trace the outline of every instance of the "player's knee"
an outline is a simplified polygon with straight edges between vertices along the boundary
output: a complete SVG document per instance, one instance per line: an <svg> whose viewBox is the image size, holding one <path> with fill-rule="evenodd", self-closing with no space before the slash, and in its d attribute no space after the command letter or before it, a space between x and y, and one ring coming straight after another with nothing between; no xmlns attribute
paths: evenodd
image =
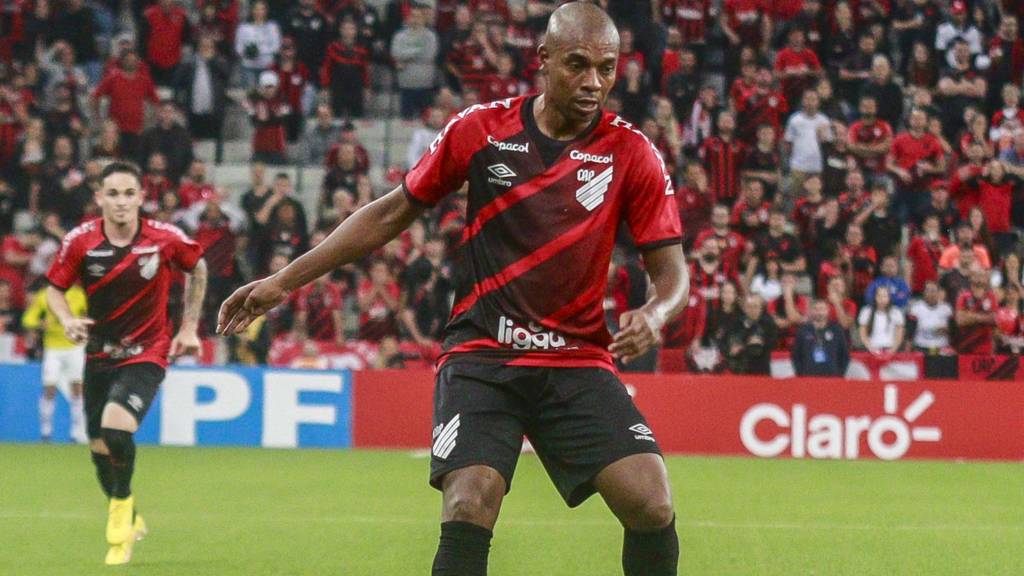
<svg viewBox="0 0 1024 576"><path fill-rule="evenodd" d="M668 490L653 490L640 499L621 515L620 519L626 528L633 530L644 531L658 530L670 524L675 516L674 506Z"/></svg>
<svg viewBox="0 0 1024 576"><path fill-rule="evenodd" d="M112 458L116 461L124 461L134 457L135 447L132 433L124 430L108 428L102 428L103 439L106 444Z"/></svg>
<svg viewBox="0 0 1024 576"><path fill-rule="evenodd" d="M504 480L497 474L463 472L458 473L447 482L444 491L444 516L446 521L463 521L485 526L493 525L497 517L504 492Z"/></svg>
<svg viewBox="0 0 1024 576"><path fill-rule="evenodd" d="M94 438L89 440L89 444L91 452L98 454L105 455L109 455L109 450L105 442L102 438Z"/></svg>

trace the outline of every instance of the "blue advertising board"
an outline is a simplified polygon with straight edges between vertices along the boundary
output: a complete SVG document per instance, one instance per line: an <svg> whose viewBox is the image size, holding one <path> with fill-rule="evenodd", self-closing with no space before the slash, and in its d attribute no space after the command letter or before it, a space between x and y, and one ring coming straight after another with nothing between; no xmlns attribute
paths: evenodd
<svg viewBox="0 0 1024 576"><path fill-rule="evenodd" d="M136 436L140 443L186 446L235 446L344 448L351 446L351 373L347 371L305 371L229 366L201 368L174 367L170 370L155 401ZM42 391L40 366L36 364L0 365L0 441L34 442L39 440L38 401ZM69 437L68 402L59 394L54 423L53 441L67 441Z"/></svg>

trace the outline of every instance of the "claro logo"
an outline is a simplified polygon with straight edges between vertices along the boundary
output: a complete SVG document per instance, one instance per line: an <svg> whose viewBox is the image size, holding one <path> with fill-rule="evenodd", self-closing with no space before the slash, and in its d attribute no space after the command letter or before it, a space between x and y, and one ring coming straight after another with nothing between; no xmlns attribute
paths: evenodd
<svg viewBox="0 0 1024 576"><path fill-rule="evenodd" d="M788 450L793 458L838 459L857 459L860 454L861 438L865 435L868 448L875 457L884 460L895 460L905 456L913 442L939 442L943 433L939 427L910 426L935 402L935 394L926 390L911 402L902 413L898 414L898 387L889 383L884 389L884 416L876 418L866 415L841 417L834 414L815 414L808 417L807 406L795 403L788 411L775 404L760 403L747 410L740 421L740 436L745 449L758 457L777 457ZM781 429L770 436L757 434L758 425L766 421Z"/></svg>

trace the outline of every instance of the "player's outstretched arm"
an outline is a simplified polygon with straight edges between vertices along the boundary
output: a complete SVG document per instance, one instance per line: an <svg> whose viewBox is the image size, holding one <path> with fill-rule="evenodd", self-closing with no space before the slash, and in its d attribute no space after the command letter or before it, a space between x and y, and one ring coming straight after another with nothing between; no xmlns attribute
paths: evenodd
<svg viewBox="0 0 1024 576"><path fill-rule="evenodd" d="M184 310L180 329L171 343L170 354L172 358L184 355L197 354L200 348L200 342L198 336L198 327L207 286L208 268L204 259L200 258L191 272L186 274Z"/></svg>
<svg viewBox="0 0 1024 576"><path fill-rule="evenodd" d="M424 208L411 202L400 186L382 197L358 210L341 224L321 243L272 276L252 282L236 290L220 307L217 332L226 335L241 333L255 319L281 303L289 292L338 267L359 260L393 239L422 214Z"/></svg>
<svg viewBox="0 0 1024 576"><path fill-rule="evenodd" d="M87 340L89 327L93 325L94 321L88 318L76 318L71 310L63 291L51 285L47 287L46 298L48 307L64 328L66 336L73 342L77 344L83 344Z"/></svg>
<svg viewBox="0 0 1024 576"><path fill-rule="evenodd" d="M644 354L660 342L662 329L666 323L679 314L686 305L689 295L689 274L681 244L675 244L646 251L642 255L645 267L654 285L654 294L642 308L625 312L620 319L620 329L615 335L609 351L624 363L628 363Z"/></svg>

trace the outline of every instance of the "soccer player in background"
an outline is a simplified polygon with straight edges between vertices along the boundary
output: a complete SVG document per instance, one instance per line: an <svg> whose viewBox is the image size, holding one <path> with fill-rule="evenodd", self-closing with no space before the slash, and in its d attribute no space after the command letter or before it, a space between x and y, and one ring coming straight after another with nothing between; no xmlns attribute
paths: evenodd
<svg viewBox="0 0 1024 576"><path fill-rule="evenodd" d="M94 194L103 216L78 226L64 237L61 248L48 273L47 303L71 341L85 345L84 398L87 431L93 461L102 490L110 498L106 536L110 548L105 559L108 565L126 564L130 559L134 542L146 534L145 522L136 514L131 487L136 448L133 436L149 408L164 377L169 358L197 352L200 346L197 330L208 278L200 246L175 226L140 217L139 211L144 200L139 171L134 165L115 161L102 170L102 187ZM172 340L167 308L174 266L186 273L184 311L180 329ZM90 318L74 316L66 292L78 281L85 289Z"/></svg>
<svg viewBox="0 0 1024 576"><path fill-rule="evenodd" d="M44 442L48 442L52 435L57 390L61 391L68 400L70 408L71 437L77 444L87 443L83 417L82 380L85 357L84 346L69 340L62 326L47 306L47 289L41 289L34 296L31 303L22 316L22 325L29 330L41 330L43 350L42 372L43 392L39 402L40 433ZM86 294L77 283L64 293L73 317L80 318L86 315Z"/></svg>
<svg viewBox="0 0 1024 576"><path fill-rule="evenodd" d="M656 149L635 127L601 108L615 79L620 40L614 24L600 8L590 3L568 3L553 12L539 56L547 88L540 94L471 107L451 120L399 188L354 213L317 246L279 272L238 289L222 306L217 327L222 334L236 334L295 290L339 266L359 260L394 237L445 196L469 181L467 221L456 256L456 297L438 364L430 483L444 493L440 541L432 575L485 575L491 536L503 497L509 490L524 436L528 436L565 502L575 507L597 491L624 526L623 568L626 575L676 575L679 549L667 472L654 435L619 381L613 359L629 363L656 345L662 328L687 303L688 281L672 182ZM602 303L616 231L625 219L656 289L644 307L623 313L614 339L607 330Z"/></svg>

